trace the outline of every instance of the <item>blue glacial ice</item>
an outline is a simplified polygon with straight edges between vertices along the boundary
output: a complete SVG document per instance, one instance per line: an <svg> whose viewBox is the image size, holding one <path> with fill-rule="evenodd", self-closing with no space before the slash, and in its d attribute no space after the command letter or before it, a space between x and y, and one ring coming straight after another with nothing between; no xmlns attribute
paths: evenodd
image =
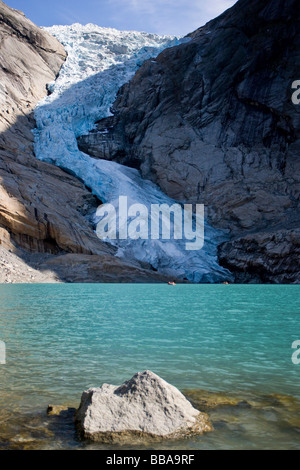
<svg viewBox="0 0 300 470"><path fill-rule="evenodd" d="M138 203L146 205L150 209L151 204L162 203L171 205L175 202L169 198L156 186L151 182L143 179L138 171L113 162L95 159L79 151L76 138L89 132L95 127L95 122L111 115L111 107L121 86L129 81L145 60L156 57L163 49L179 44L187 39L136 32L123 32L90 24L84 26L76 24L70 26L55 26L45 29L56 37L65 46L68 56L56 81L48 85L51 94L39 103L35 110L35 117L37 125L35 132L35 152L38 159L52 163L70 172L83 181L101 201L118 206L119 196L128 196L128 204ZM156 269L172 277L185 278L194 282L219 282L232 279L230 273L218 265L217 252L217 245L226 238L223 233L205 224L205 240L204 249L197 251L187 251L184 240L106 240L118 247L117 256L136 259L150 263Z"/></svg>

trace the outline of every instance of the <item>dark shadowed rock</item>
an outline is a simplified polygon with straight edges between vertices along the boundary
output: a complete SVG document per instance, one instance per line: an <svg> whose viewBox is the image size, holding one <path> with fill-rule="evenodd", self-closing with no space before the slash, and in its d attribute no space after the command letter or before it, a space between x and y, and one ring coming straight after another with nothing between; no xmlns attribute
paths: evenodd
<svg viewBox="0 0 300 470"><path fill-rule="evenodd" d="M221 263L236 274L236 281L241 283L248 282L279 283L299 283L300 237L300 229L293 229L291 230L281 230L269 232L259 232L235 239L230 242L222 244L219 251L219 258Z"/></svg>
<svg viewBox="0 0 300 470"><path fill-rule="evenodd" d="M188 435L199 434L205 432L212 431L212 427L206 415L196 410L180 391L150 371L146 371L137 374L129 381L118 387L111 385L105 384L100 388L93 388L83 393L80 407L76 414L76 423L83 437L94 441L109 442L120 442L144 439L182 438Z"/></svg>

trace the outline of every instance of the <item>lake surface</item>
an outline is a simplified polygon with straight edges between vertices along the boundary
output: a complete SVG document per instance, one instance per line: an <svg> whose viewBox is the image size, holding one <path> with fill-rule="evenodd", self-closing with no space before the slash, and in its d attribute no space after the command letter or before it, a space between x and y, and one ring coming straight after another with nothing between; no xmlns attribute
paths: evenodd
<svg viewBox="0 0 300 470"><path fill-rule="evenodd" d="M119 384L130 378L138 371L149 369L180 389L212 419L215 432L189 440L151 445L151 449L242 449L267 448L300 449L300 366L292 363L292 343L300 338L300 286L252 285L150 285L120 284L74 285L70 284L32 285L0 285L0 339L7 344L7 364L0 366L0 448L50 449L65 448L113 449L113 447L80 443L70 421L47 417L46 408L49 403L77 407L83 390L106 383Z"/></svg>

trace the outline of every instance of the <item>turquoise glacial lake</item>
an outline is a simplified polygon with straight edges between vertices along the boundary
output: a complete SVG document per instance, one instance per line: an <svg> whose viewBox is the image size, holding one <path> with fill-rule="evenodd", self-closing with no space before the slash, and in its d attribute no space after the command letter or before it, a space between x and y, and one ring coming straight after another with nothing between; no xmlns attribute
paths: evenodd
<svg viewBox="0 0 300 470"><path fill-rule="evenodd" d="M78 407L83 390L107 383L118 385L132 377L136 372L149 369L177 387L196 405L210 416L214 427L214 432L182 441L152 444L150 449L300 449L300 366L292 362L292 343L300 338L300 286L260 285L208 285L86 284L58 284L54 285L0 285L0 340L6 343L6 365L0 365L0 449L115 449L113 445L81 443L70 421L46 416L47 404Z"/></svg>

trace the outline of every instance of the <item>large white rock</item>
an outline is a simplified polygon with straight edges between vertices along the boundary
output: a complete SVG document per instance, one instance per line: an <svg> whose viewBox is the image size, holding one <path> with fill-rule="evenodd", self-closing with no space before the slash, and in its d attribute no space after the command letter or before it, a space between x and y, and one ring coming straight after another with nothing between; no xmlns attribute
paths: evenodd
<svg viewBox="0 0 300 470"><path fill-rule="evenodd" d="M119 386L105 384L100 388L92 388L83 393L80 406L76 414L76 422L82 437L97 441L116 441L134 438L174 438L211 431L212 427L207 416L195 409L179 390L162 379L151 371L146 371L135 374L132 379Z"/></svg>

